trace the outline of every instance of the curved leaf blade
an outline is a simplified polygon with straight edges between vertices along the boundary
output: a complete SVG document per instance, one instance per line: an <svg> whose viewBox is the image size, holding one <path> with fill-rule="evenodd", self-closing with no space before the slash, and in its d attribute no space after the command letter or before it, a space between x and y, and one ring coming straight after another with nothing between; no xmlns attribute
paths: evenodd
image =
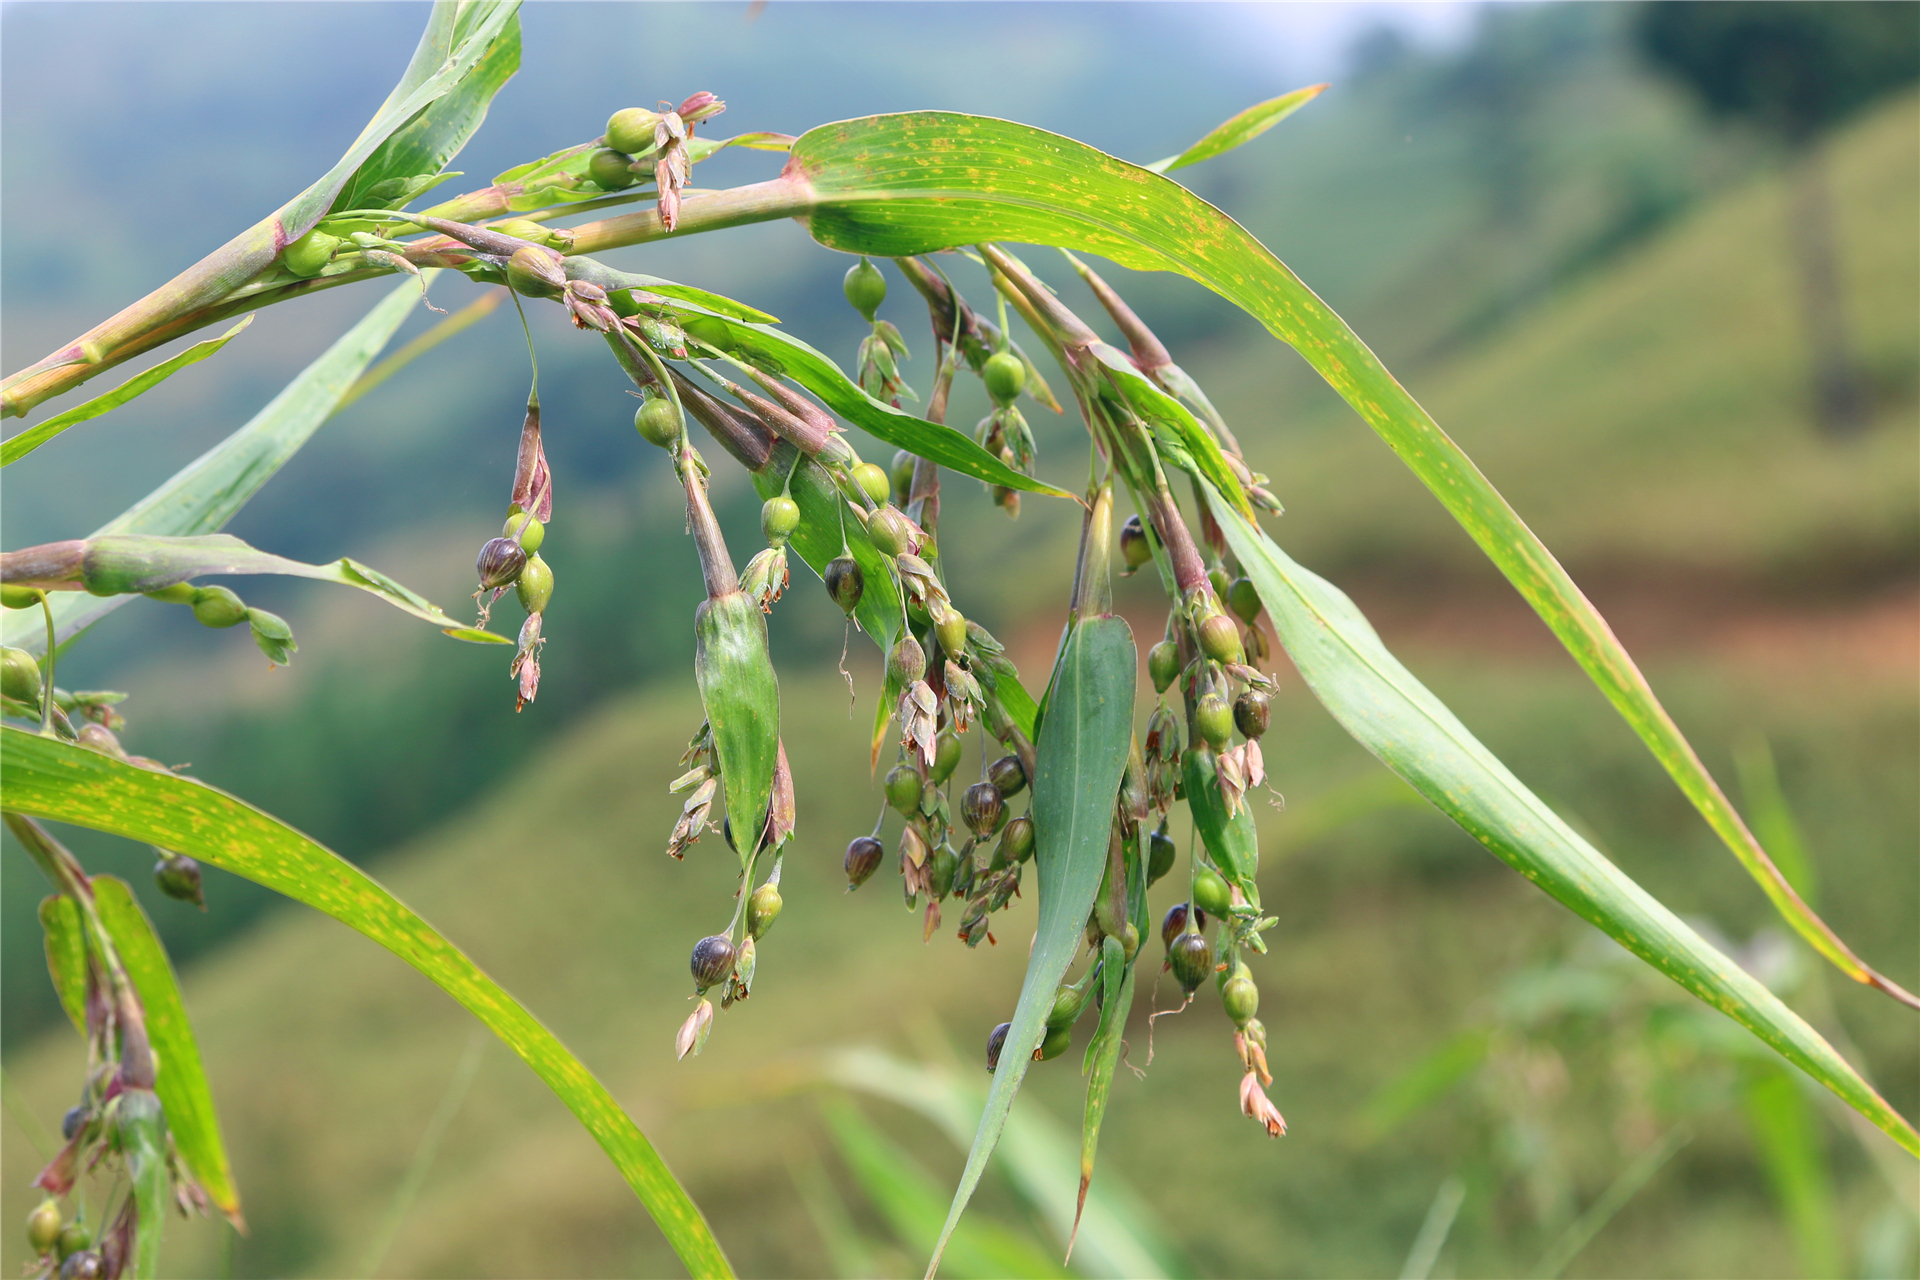
<svg viewBox="0 0 1920 1280"><path fill-rule="evenodd" d="M55 894L44 899L39 906L38 915L43 928L49 973L62 1007L78 1031L85 1035L87 962L82 920L78 906L64 894Z"/></svg>
<svg viewBox="0 0 1920 1280"><path fill-rule="evenodd" d="M802 189L788 193L780 211L804 216L815 239L833 249L896 257L1002 239L1096 252L1134 270L1177 270L1236 304L1301 353L1429 488L1555 633L1796 931L1847 975L1920 1009L1920 999L1866 965L1820 920L1779 873L1599 613L1500 493L1341 319L1270 251L1223 212L1168 179L1062 136L1005 121L956 113L918 112L858 119L816 128L796 141L784 180Z"/></svg>
<svg viewBox="0 0 1920 1280"><path fill-rule="evenodd" d="M12 436L0 445L0 467L12 464L72 426L102 415L132 400L181 369L211 356L252 322L254 316L250 314L218 338L201 341L163 362L136 375L115 389Z"/></svg>
<svg viewBox="0 0 1920 1280"><path fill-rule="evenodd" d="M113 876L92 876L96 909L140 998L150 1043L163 1064L154 1084L180 1158L214 1204L240 1231L246 1228L204 1066L171 963L146 914L125 882Z"/></svg>
<svg viewBox="0 0 1920 1280"><path fill-rule="evenodd" d="M730 1266L701 1214L645 1136L591 1072L541 1023L444 937L365 873L305 836L236 798L194 780L145 769L8 726L0 728L0 784L8 809L152 842L246 877L333 916L395 953L465 1006L529 1064L576 1116L615 1164L693 1276L730 1276Z"/></svg>
<svg viewBox="0 0 1920 1280"><path fill-rule="evenodd" d="M216 532L313 436L417 304L420 287L409 278L400 284L238 430L92 535L131 534L190 536ZM60 593L52 597L57 643L66 641L123 604L128 597L93 597L78 593ZM46 650L44 621L23 611L7 611L0 619L0 642L40 655Z"/></svg>
<svg viewBox="0 0 1920 1280"><path fill-rule="evenodd" d="M1920 1157L1920 1135L1823 1038L1765 987L1706 941L1587 843L1531 792L1389 653L1365 619L1341 591L1294 563L1268 537L1210 494L1208 503L1259 594L1302 678L1353 737L1483 845L1535 884L1700 999L1732 1018L1880 1127L1910 1152Z"/></svg>
<svg viewBox="0 0 1920 1280"><path fill-rule="evenodd" d="M770 656L763 612L743 592L736 590L703 601L696 614L695 671L718 763L734 845L744 869L748 866L764 835L778 747L780 710L777 680Z"/></svg>
<svg viewBox="0 0 1920 1280"><path fill-rule="evenodd" d="M1058 984L1075 956L1106 866L1113 811L1131 740L1137 660L1132 633L1123 619L1111 616L1082 619L1067 638L1055 669L1040 730L1031 811L1035 826L1038 914L1036 937L1018 1001L960 1183L926 1275L931 1278L939 1266L940 1252L957 1225L1005 1125L1013 1100L1042 1038Z"/></svg>
<svg viewBox="0 0 1920 1280"><path fill-rule="evenodd" d="M1325 83L1302 88L1248 107L1217 126L1184 151L1145 166L1150 171L1162 174L1216 157L1251 141L1312 100L1329 87Z"/></svg>

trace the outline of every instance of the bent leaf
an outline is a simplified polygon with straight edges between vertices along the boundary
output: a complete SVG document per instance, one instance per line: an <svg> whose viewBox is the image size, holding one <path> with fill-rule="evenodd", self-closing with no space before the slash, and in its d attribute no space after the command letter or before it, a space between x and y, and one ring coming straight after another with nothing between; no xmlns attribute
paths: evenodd
<svg viewBox="0 0 1920 1280"><path fill-rule="evenodd" d="M199 535L219 530L304 445L331 414L417 303L420 287L410 279L402 282L242 427L93 534ZM127 596L99 598L65 591L51 596L57 644L66 641L126 602ZM0 618L0 640L38 655L46 649L44 620L25 611L6 611Z"/></svg>
<svg viewBox="0 0 1920 1280"><path fill-rule="evenodd" d="M63 1009L78 1031L85 1035L87 964L83 926L78 906L64 894L56 894L43 899L38 911L43 930L50 977Z"/></svg>
<svg viewBox="0 0 1920 1280"><path fill-rule="evenodd" d="M1150 171L1162 174L1216 157L1254 139L1330 87L1325 83L1299 89L1244 109L1210 131L1185 151L1144 166Z"/></svg>
<svg viewBox="0 0 1920 1280"><path fill-rule="evenodd" d="M1113 810L1131 741L1136 660L1133 636L1123 618L1104 616L1083 619L1066 639L1053 675L1040 731L1030 813L1034 820L1038 902L1036 937L1018 1001L967 1162L926 1275L934 1276L942 1248L957 1225L1004 1127L1015 1096L1043 1036L1058 986L1075 955L1105 869Z"/></svg>
<svg viewBox="0 0 1920 1280"><path fill-rule="evenodd" d="M102 415L134 399L180 370L214 354L252 322L254 316L250 314L219 338L201 341L163 362L136 375L114 390L18 433L0 445L0 466L10 465L72 426Z"/></svg>
<svg viewBox="0 0 1920 1280"><path fill-rule="evenodd" d="M1388 652L1366 620L1340 590L1292 562L1270 539L1209 493L1209 504L1305 682L1350 735L1477 840L1535 884L1703 1001L1734 1019L1920 1157L1920 1135L1817 1032L1735 962L1713 947L1571 829L1483 746L1452 713Z"/></svg>
<svg viewBox="0 0 1920 1280"><path fill-rule="evenodd" d="M105 755L7 726L0 729L0 783L8 809L155 843L233 872L323 911L394 952L467 1008L527 1062L576 1116L614 1162L693 1276L731 1276L728 1262L699 1211L637 1126L595 1077L538 1020L438 932L365 873L298 832L230 795L193 780L127 764Z"/></svg>
<svg viewBox="0 0 1920 1280"><path fill-rule="evenodd" d="M1099 1135L1123 1041L1125 1022L1133 1001L1136 975L1134 965L1126 961L1120 940L1108 935L1103 940L1102 980L1104 985L1103 1001L1097 1025L1085 1055L1084 1073L1089 1077L1084 1108L1079 1182L1074 1228L1067 1247L1070 1256L1092 1179Z"/></svg>
<svg viewBox="0 0 1920 1280"><path fill-rule="evenodd" d="M941 112L915 112L858 119L816 128L798 139L770 211L751 216L803 216L817 241L844 251L897 257L1001 239L1095 252L1134 270L1178 270L1239 306L1303 356L1420 478L1546 622L1798 933L1846 974L1917 1008L1920 999L1867 966L1807 907L1770 861L1601 616L1532 531L1471 461L1346 325L1269 250L1224 213L1172 181L1068 138L993 118Z"/></svg>
<svg viewBox="0 0 1920 1280"><path fill-rule="evenodd" d="M155 1087L180 1158L212 1202L238 1229L245 1230L238 1197L200 1052L168 957L149 920L123 880L103 875L91 878L97 912L142 1003L151 1047L158 1052L163 1068L156 1076Z"/></svg>

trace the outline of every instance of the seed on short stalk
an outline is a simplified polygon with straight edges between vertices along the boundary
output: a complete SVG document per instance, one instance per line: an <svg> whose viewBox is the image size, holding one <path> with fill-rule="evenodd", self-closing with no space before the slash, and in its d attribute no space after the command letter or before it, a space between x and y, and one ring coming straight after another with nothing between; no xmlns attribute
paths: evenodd
<svg viewBox="0 0 1920 1280"><path fill-rule="evenodd" d="M1023 863L1032 855L1034 847L1034 828L1031 818L1023 814L1009 820L1001 836L1001 846L1011 864Z"/></svg>
<svg viewBox="0 0 1920 1280"><path fill-rule="evenodd" d="M871 515L867 525L868 533L876 549L888 557L896 557L913 549L912 533L909 523L899 510L889 505L882 507Z"/></svg>
<svg viewBox="0 0 1920 1280"><path fill-rule="evenodd" d="M982 370L982 377L989 394L998 406L1004 407L1011 404L1023 390L1026 375L1024 363L1010 351L1001 351L988 358Z"/></svg>
<svg viewBox="0 0 1920 1280"><path fill-rule="evenodd" d="M770 545L777 547L783 545L798 527L801 517L799 506L789 495L781 494L768 499L763 506L761 516L761 528Z"/></svg>
<svg viewBox="0 0 1920 1280"><path fill-rule="evenodd" d="M1255 689L1247 689L1240 694L1234 704L1234 721L1241 734L1249 739L1257 739L1263 735L1269 726L1271 713L1269 695Z"/></svg>
<svg viewBox="0 0 1920 1280"><path fill-rule="evenodd" d="M1233 712L1226 700L1217 693L1206 693L1197 701L1195 709L1195 726L1202 737L1217 751L1224 747L1231 735L1233 724Z"/></svg>
<svg viewBox="0 0 1920 1280"><path fill-rule="evenodd" d="M153 868L156 885L165 896L176 900L188 902L204 907L201 869L194 859L175 853L170 853L162 857Z"/></svg>
<svg viewBox="0 0 1920 1280"><path fill-rule="evenodd" d="M879 269L864 256L848 270L843 279L843 292L848 302L868 321L872 322L879 307L884 301L887 291L886 281Z"/></svg>
<svg viewBox="0 0 1920 1280"><path fill-rule="evenodd" d="M1244 652L1238 628L1232 619L1223 613L1216 613L1206 619L1199 629L1200 646L1209 658L1224 664L1243 662Z"/></svg>
<svg viewBox="0 0 1920 1280"><path fill-rule="evenodd" d="M290 273L305 278L317 275L328 265L334 253L342 243L341 239L321 231L316 227L287 245L282 252L282 263Z"/></svg>
<svg viewBox="0 0 1920 1280"><path fill-rule="evenodd" d="M1189 908L1189 904L1183 902L1175 904L1168 910L1163 918L1162 929L1163 944L1171 954L1174 941L1181 933L1186 931ZM1208 922L1205 910L1199 910L1195 917L1195 930L1203 930Z"/></svg>
<svg viewBox="0 0 1920 1280"><path fill-rule="evenodd" d="M937 735L934 760L930 780L937 784L944 784L957 767L962 755L962 742L951 730L943 728Z"/></svg>
<svg viewBox="0 0 1920 1280"><path fill-rule="evenodd" d="M651 396L643 400L635 415L634 424L639 434L650 443L663 448L669 448L680 438L682 425L681 415L669 398L662 396Z"/></svg>
<svg viewBox="0 0 1920 1280"><path fill-rule="evenodd" d="M909 817L918 812L923 784L920 774L909 765L899 764L889 771L883 783L888 802L895 810Z"/></svg>
<svg viewBox="0 0 1920 1280"><path fill-rule="evenodd" d="M935 632L943 652L950 658L957 658L964 655L968 636L966 619L959 611L948 607L935 621Z"/></svg>
<svg viewBox="0 0 1920 1280"><path fill-rule="evenodd" d="M1150 886L1166 875L1171 868L1177 855L1176 845L1168 833L1164 822L1149 837L1148 872L1147 881Z"/></svg>
<svg viewBox="0 0 1920 1280"><path fill-rule="evenodd" d="M1010 754L998 759L989 766L987 776L1002 796L1010 798L1018 794L1027 784L1026 770L1017 756Z"/></svg>
<svg viewBox="0 0 1920 1280"><path fill-rule="evenodd" d="M779 916L783 903L782 897L777 886L769 882L758 887L748 899L747 924L749 935L757 940L769 929Z"/></svg>
<svg viewBox="0 0 1920 1280"><path fill-rule="evenodd" d="M890 479L893 497L896 504L903 506L910 500L914 474L917 462L915 455L903 449L896 452L892 460Z"/></svg>
<svg viewBox="0 0 1920 1280"><path fill-rule="evenodd" d="M851 556L843 555L829 562L823 578L826 587L831 597L844 613L850 615L859 603L864 591L864 575L858 564Z"/></svg>
<svg viewBox="0 0 1920 1280"><path fill-rule="evenodd" d="M661 117L658 113L635 107L630 107L615 112L609 119L604 135L607 146L617 152L634 153L645 151L654 145L656 136L655 129Z"/></svg>
<svg viewBox="0 0 1920 1280"><path fill-rule="evenodd" d="M1041 1060L1049 1060L1063 1055L1071 1045L1072 1027L1070 1024L1057 1027L1049 1028L1036 1055Z"/></svg>
<svg viewBox="0 0 1920 1280"><path fill-rule="evenodd" d="M516 540L527 553L531 554L539 550L544 540L544 524L526 511L517 511L509 516L503 528L502 536Z"/></svg>
<svg viewBox="0 0 1920 1280"><path fill-rule="evenodd" d="M92 1231L83 1222L76 1220L66 1224L59 1233L56 1239L55 1250L57 1257L63 1260L89 1249L93 1241Z"/></svg>
<svg viewBox="0 0 1920 1280"><path fill-rule="evenodd" d="M63 1219L59 1204L51 1198L45 1198L29 1214L27 1225L27 1236L31 1252L36 1256L44 1255L54 1247L60 1233Z"/></svg>
<svg viewBox="0 0 1920 1280"><path fill-rule="evenodd" d="M1231 889L1225 879L1212 869L1203 866L1194 877L1192 891L1194 900L1204 912L1211 912L1217 916L1224 917L1231 911L1232 901Z"/></svg>
<svg viewBox="0 0 1920 1280"><path fill-rule="evenodd" d="M1148 656L1148 673L1157 693L1164 693L1177 677L1180 669L1178 644L1170 640L1161 642L1150 648Z"/></svg>
<svg viewBox="0 0 1920 1280"><path fill-rule="evenodd" d="M880 841L870 836L861 836L850 842L845 853L843 869L848 879L848 892L856 889L874 874L884 855L884 849Z"/></svg>
<svg viewBox="0 0 1920 1280"><path fill-rule="evenodd" d="M1005 811L1005 801L999 788L990 781L973 784L964 794L961 807L963 819L976 838L984 839L997 829Z"/></svg>
<svg viewBox="0 0 1920 1280"><path fill-rule="evenodd" d="M935 851L930 860L929 870L930 894L936 901L946 897L952 892L959 865L958 855L950 845L943 842Z"/></svg>
<svg viewBox="0 0 1920 1280"><path fill-rule="evenodd" d="M520 543L505 537L497 537L484 544L476 560L476 569L482 590L499 590L515 582L528 562L528 553ZM196 614L200 607L196 604Z"/></svg>
<svg viewBox="0 0 1920 1280"><path fill-rule="evenodd" d="M990 1072L997 1070L999 1059L1011 1026L1010 1022L1004 1022L994 1027L988 1038L986 1055L987 1059L987 1067Z"/></svg>
<svg viewBox="0 0 1920 1280"><path fill-rule="evenodd" d="M697 942L691 954L690 971L697 987L703 991L726 980L733 971L737 956L736 950L727 935L709 935Z"/></svg>
<svg viewBox="0 0 1920 1280"><path fill-rule="evenodd" d="M528 245L512 253L506 268L507 282L513 291L527 297L550 298L559 296L565 288L566 280L552 253L543 247Z"/></svg>
<svg viewBox="0 0 1920 1280"><path fill-rule="evenodd" d="M892 482L887 472L876 464L863 462L852 468L852 478L862 491L877 504L886 504L891 496Z"/></svg>
<svg viewBox="0 0 1920 1280"><path fill-rule="evenodd" d="M1151 546L1140 517L1136 513L1123 524L1120 536L1120 545L1123 557L1129 568L1137 570L1146 564L1152 557Z"/></svg>
<svg viewBox="0 0 1920 1280"><path fill-rule="evenodd" d="M211 628L224 628L234 626L245 620L247 608L237 595L229 589L221 586L211 586L196 590L192 606L196 620Z"/></svg>
<svg viewBox="0 0 1920 1280"><path fill-rule="evenodd" d="M1197 933L1183 932L1176 936L1168 949L1168 963L1175 977L1187 994L1195 991L1213 969L1212 950L1205 937Z"/></svg>
<svg viewBox="0 0 1920 1280"><path fill-rule="evenodd" d="M522 606L529 615L543 613L551 598L554 582L552 570L540 556L536 554L528 558L516 581L516 594Z"/></svg>
<svg viewBox="0 0 1920 1280"><path fill-rule="evenodd" d="M19 648L7 647L0 654L0 693L12 700L33 705L41 701L43 687L39 665L30 653Z"/></svg>
<svg viewBox="0 0 1920 1280"><path fill-rule="evenodd" d="M1216 565L1206 575L1216 597L1221 600L1226 599L1232 580L1224 566Z"/></svg>
<svg viewBox="0 0 1920 1280"><path fill-rule="evenodd" d="M1223 1007L1236 1025L1243 1027L1258 1014L1259 994L1257 986L1244 970L1235 973L1225 981L1221 988Z"/></svg>
<svg viewBox="0 0 1920 1280"><path fill-rule="evenodd" d="M634 184L637 176L631 171L632 157L628 154L608 147L595 152L588 162L587 171L588 177L603 190L620 190Z"/></svg>
<svg viewBox="0 0 1920 1280"><path fill-rule="evenodd" d="M925 677L927 666L924 650L911 634L903 634L893 647L889 656L889 677L902 689L908 688Z"/></svg>
<svg viewBox="0 0 1920 1280"><path fill-rule="evenodd" d="M1245 623L1251 627L1259 615L1262 606L1257 590L1251 580L1243 576L1234 580L1229 586L1225 597L1229 608Z"/></svg>

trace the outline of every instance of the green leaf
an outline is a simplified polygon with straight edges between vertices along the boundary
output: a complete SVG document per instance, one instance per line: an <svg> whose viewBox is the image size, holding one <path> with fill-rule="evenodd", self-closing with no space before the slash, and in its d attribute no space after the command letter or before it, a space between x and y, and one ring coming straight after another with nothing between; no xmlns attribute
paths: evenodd
<svg viewBox="0 0 1920 1280"><path fill-rule="evenodd" d="M1157 173L1164 173L1214 158L1255 138L1323 92L1329 85L1320 84L1299 89L1247 108L1216 127L1184 151L1143 167Z"/></svg>
<svg viewBox="0 0 1920 1280"><path fill-rule="evenodd" d="M1189 811L1207 852L1221 872L1239 886L1252 905L1259 906L1257 882L1258 844L1254 820L1248 805L1244 801L1230 818L1217 777L1217 758L1209 751L1194 747L1183 755L1184 791Z"/></svg>
<svg viewBox="0 0 1920 1280"><path fill-rule="evenodd" d="M1133 965L1126 960L1122 943L1110 935L1102 939L1103 1001L1096 1029L1086 1051L1084 1071L1088 1078L1083 1120L1080 1171L1073 1238L1077 1238L1080 1215L1086 1201L1093 1174L1099 1134L1122 1044L1126 1019L1133 1000L1136 974ZM1071 1257L1072 1238L1067 1251Z"/></svg>
<svg viewBox="0 0 1920 1280"><path fill-rule="evenodd" d="M940 1251L958 1223L1004 1127L1015 1096L1043 1036L1058 986L1075 955L1105 869L1114 807L1131 740L1137 661L1132 633L1123 619L1108 616L1083 618L1066 639L1049 688L1048 709L1040 729L1030 811L1035 824L1038 913L1036 934L1022 988L967 1162L926 1276L931 1277L939 1266Z"/></svg>
<svg viewBox="0 0 1920 1280"><path fill-rule="evenodd" d="M103 875L92 877L96 909L144 1009L148 1038L162 1065L154 1084L179 1156L213 1203L239 1230L245 1231L239 1200L203 1063L172 965L149 920L124 881Z"/></svg>
<svg viewBox="0 0 1920 1280"><path fill-rule="evenodd" d="M180 370L214 354L252 322L254 316L250 314L219 338L201 341L167 360L136 375L114 390L18 433L0 445L0 466L10 465L73 425L103 415L135 398Z"/></svg>
<svg viewBox="0 0 1920 1280"><path fill-rule="evenodd" d="M1773 866L1601 616L1492 484L1347 326L1270 251L1225 214L1168 179L1061 136L992 118L939 111L859 118L817 128L797 139L783 180L788 189L750 217L803 216L817 241L843 251L898 257L1004 239L1094 252L1130 269L1179 271L1238 305L1302 355L1420 478L1533 606L1798 932L1848 975L1919 1008L1920 999L1862 963L1812 912Z"/></svg>
<svg viewBox="0 0 1920 1280"><path fill-rule="evenodd" d="M87 962L83 923L78 906L62 893L43 899L38 912L43 929L50 977L61 1004L77 1030L86 1035Z"/></svg>
<svg viewBox="0 0 1920 1280"><path fill-rule="evenodd" d="M397 954L466 1007L532 1067L602 1146L694 1276L731 1275L729 1264L698 1210L643 1134L598 1080L545 1027L456 947L365 873L291 828L224 792L190 779L139 767L11 727L0 728L0 784L8 809L155 843L255 881L333 916Z"/></svg>
<svg viewBox="0 0 1920 1280"><path fill-rule="evenodd" d="M764 614L743 592L737 590L705 600L697 609L695 670L722 779L734 843L743 867L748 865L764 833L778 746L780 713L778 687L768 648Z"/></svg>
<svg viewBox="0 0 1920 1280"><path fill-rule="evenodd" d="M1108 383L1120 396L1130 410L1151 426L1165 456L1165 443L1172 443L1185 457L1183 468L1205 480L1223 493L1246 515L1253 511L1237 478L1228 465L1216 438L1184 406L1140 373L1127 354L1102 342L1089 348L1102 364Z"/></svg>
<svg viewBox="0 0 1920 1280"><path fill-rule="evenodd" d="M221 528L313 436L418 302L418 285L409 279L403 282L293 380L245 425L93 534L185 536L211 533ZM123 604L127 597L100 598L65 592L52 596L57 642L64 642ZM40 655L47 647L43 620L24 611L7 611L0 619L0 640Z"/></svg>
<svg viewBox="0 0 1920 1280"><path fill-rule="evenodd" d="M897 1237L910 1249L920 1253L932 1249L941 1228L943 1195L927 1170L865 1119L853 1105L839 1100L823 1108L832 1136L854 1179L881 1213ZM949 1276L996 1280L1001 1277L1065 1277L1068 1273L1032 1243L994 1222L971 1222L957 1230L946 1255Z"/></svg>
<svg viewBox="0 0 1920 1280"><path fill-rule="evenodd" d="M1230 546L1252 581L1301 677L1354 738L1503 861L1691 993L1731 1017L1919 1156L1920 1136L1821 1036L1739 965L1713 947L1586 842L1534 795L1389 653L1354 604L1336 588L1292 562L1270 539L1219 500L1209 502Z"/></svg>
<svg viewBox="0 0 1920 1280"><path fill-rule="evenodd" d="M1847 1273L1836 1224L1834 1187L1827 1163L1822 1126L1795 1078L1769 1063L1749 1069L1741 1090L1743 1107L1766 1174L1791 1233L1800 1271L1805 1276L1837 1276Z"/></svg>
<svg viewBox="0 0 1920 1280"><path fill-rule="evenodd" d="M124 596L154 591L201 576L273 574L333 582L361 589L459 639L512 644L509 638L459 624L429 601L377 570L347 558L315 566L257 550L233 535L214 534L191 537L166 537L121 534L100 536L85 540L85 560L68 581L82 585L89 597ZM49 580L34 579L24 584L50 586Z"/></svg>
<svg viewBox="0 0 1920 1280"><path fill-rule="evenodd" d="M776 317L719 294L648 275L618 271L585 256L570 256L564 262L567 278L598 285L609 292L634 289L691 304L713 314L752 323L767 324L778 322Z"/></svg>
<svg viewBox="0 0 1920 1280"><path fill-rule="evenodd" d="M1049 496L1068 497L1073 495L1015 470L977 444L967 432L906 413L869 395L848 377L830 358L800 340L770 326L737 320L689 306L681 309L683 326L690 337L776 376L786 376L814 394L833 413L892 445L984 482Z"/></svg>

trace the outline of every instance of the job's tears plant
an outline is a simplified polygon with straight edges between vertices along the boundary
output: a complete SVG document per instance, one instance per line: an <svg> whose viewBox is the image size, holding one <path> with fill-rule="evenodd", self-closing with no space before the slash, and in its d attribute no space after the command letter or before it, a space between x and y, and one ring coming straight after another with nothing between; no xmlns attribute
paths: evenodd
<svg viewBox="0 0 1920 1280"><path fill-rule="evenodd" d="M1241 1111L1280 1136L1256 971L1274 920L1261 912L1254 796L1287 762L1287 695L1271 674L1274 643L1353 736L1499 857L1707 1003L1722 1010L1917 1154L1920 1137L1808 1024L1616 869L1529 791L1390 655L1344 594L1290 561L1261 523L1281 502L1199 386L1078 252L1193 277L1296 347L1411 466L1540 612L1797 930L1842 970L1912 1006L1914 998L1855 958L1780 877L1598 615L1505 501L1335 315L1230 218L1163 175L1246 142L1313 97L1309 88L1248 109L1179 155L1144 167L1006 120L933 112L866 117L788 135L712 136L725 104L711 93L615 113L599 136L507 171L487 186L415 211L519 61L515 4L441 0L404 80L345 158L311 187L169 284L0 385L11 417L175 337L315 291L396 275L409 277L256 419L91 537L4 553L6 822L56 887L41 911L55 986L87 1042L90 1062L27 1232L44 1276L151 1274L166 1203L241 1216L204 1073L165 954L123 883L86 874L38 819L87 825L155 844L162 890L197 902L201 859L308 901L390 947L463 1002L538 1070L608 1152L694 1274L727 1274L726 1256L644 1136L580 1062L448 942L353 866L239 800L122 748L120 695L58 688L56 656L94 621L135 595L190 609L206 626L247 626L272 663L292 660L291 628L209 577L283 573L360 587L468 642L506 644L517 708L536 701L542 667L582 640L544 633L546 608L567 564L544 540L556 516L535 376L515 457L502 459L502 527L476 534L476 625L465 625L364 564L301 565L217 531L334 409L391 371L368 366L436 273L455 272L487 289L409 351L453 336L510 290L516 309L554 305L634 383L636 434L671 457L706 595L692 619L703 717L669 786L686 798L665 850L677 858L704 839L738 860L738 888L715 933L685 940L694 1005L675 1042L684 1057L708 1041L718 1011L750 998L763 946L777 963L781 866L794 847L796 803L764 617L808 573L885 656L870 750L880 816L842 855L850 892L891 866L925 939L945 930L974 947L1016 896L1038 901L1030 965L1008 1021L982 1033L993 1085L945 1230L957 1223L1029 1067L1085 1044L1082 1202L1142 963L1169 972L1189 1003L1211 985L1222 1005ZM974 480L1011 517L1026 495L1082 505L1081 548L1053 670L1032 686L948 590L939 524L948 473ZM598 260L610 249L788 217L850 260L845 298L871 325L849 372L750 305ZM1022 403L1063 411L1035 357L1050 359L1088 435L1087 484L1076 495L1043 480ZM707 499L712 466L741 465L762 495L762 547L739 568ZM7 441L5 463L220 349L239 326ZM1141 650L1109 601L1115 548L1121 573L1150 573L1167 594L1165 627ZM924 398L908 386L909 341L879 314L893 273L927 304L930 332ZM1053 247L1129 344L1108 346L1012 244ZM786 154L774 177L721 191L690 188L693 166L727 145ZM78 1177L118 1169L127 1190L83 1223L66 1205ZM978 376L993 408L972 430L946 422L952 386ZM524 617L514 638L488 628L510 588ZM967 736L981 738L979 776L958 773ZM643 202L649 207L558 228L553 221ZM1183 855L1172 818L1183 807L1194 836ZM1012 342L1010 312L1034 335L1031 352ZM1150 906L1150 889L1171 875L1170 906ZM884 445L863 459L847 424ZM1142 663L1156 697L1133 706ZM1276 1033L1311 1033L1271 1012Z"/></svg>

